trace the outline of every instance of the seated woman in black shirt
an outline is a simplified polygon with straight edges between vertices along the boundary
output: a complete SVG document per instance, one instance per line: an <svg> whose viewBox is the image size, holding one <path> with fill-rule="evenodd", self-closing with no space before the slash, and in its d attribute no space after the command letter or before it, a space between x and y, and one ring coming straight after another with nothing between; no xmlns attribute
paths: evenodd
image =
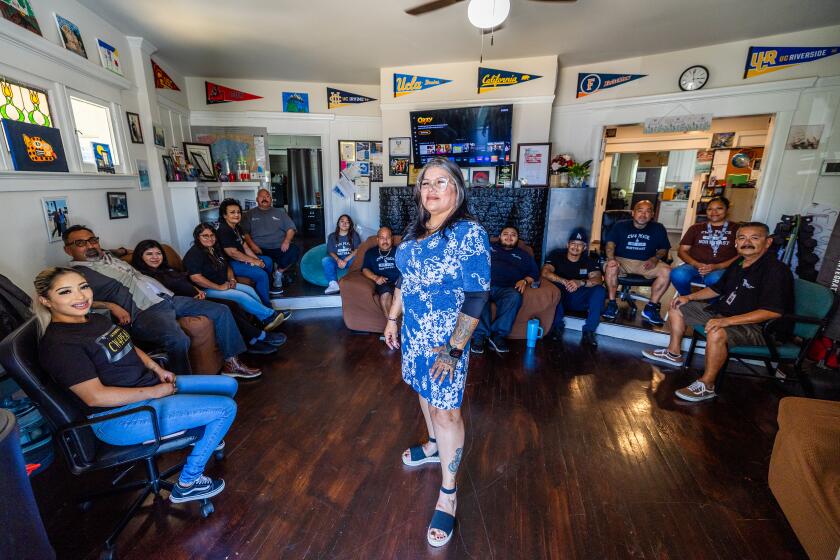
<svg viewBox="0 0 840 560"><path fill-rule="evenodd" d="M210 498L224 490L224 481L203 476L204 468L211 455L221 444L236 415L236 404L233 399L238 386L235 379L219 375L188 375L177 378L133 345L129 333L105 316L90 313L94 294L85 278L76 271L66 268L50 268L38 274L34 282L36 294L33 308L42 326L39 353L40 364L56 383L68 391L90 418L147 405L155 409L161 437L196 428L203 428L203 435L192 449L169 498L175 503ZM147 412L138 413L97 423L92 428L97 438L112 445L134 445L154 439L153 420Z"/></svg>
<svg viewBox="0 0 840 560"><path fill-rule="evenodd" d="M191 283L187 273L176 270L169 265L164 249L159 242L150 239L139 242L132 253L132 266L142 273L155 279L178 296L193 297L199 299L205 299L228 306L244 339L248 342L248 352L256 354L268 354L276 351L276 347L286 342L285 334L266 332L254 325L237 303L226 299L211 297ZM262 322L267 330L275 328L283 322L283 316L275 311Z"/></svg>

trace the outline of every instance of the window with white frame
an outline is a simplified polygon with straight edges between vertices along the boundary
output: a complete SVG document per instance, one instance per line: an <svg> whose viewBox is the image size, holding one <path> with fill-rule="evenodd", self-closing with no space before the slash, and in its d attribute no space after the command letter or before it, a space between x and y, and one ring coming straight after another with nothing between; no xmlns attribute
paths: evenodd
<svg viewBox="0 0 840 560"><path fill-rule="evenodd" d="M75 130L81 155L83 170L101 170L103 164L107 167L114 167L120 165L120 160L116 142L116 137L110 108L103 104L97 103L88 99L70 95L70 104L73 115ZM102 149L103 144L106 148Z"/></svg>

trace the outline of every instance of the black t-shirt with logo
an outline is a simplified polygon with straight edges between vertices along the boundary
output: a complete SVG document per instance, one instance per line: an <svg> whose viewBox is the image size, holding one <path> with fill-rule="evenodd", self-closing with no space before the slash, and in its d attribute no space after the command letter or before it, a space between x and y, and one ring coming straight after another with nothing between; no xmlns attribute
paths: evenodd
<svg viewBox="0 0 840 560"><path fill-rule="evenodd" d="M395 284L400 275L400 273L395 263L395 257L396 249L393 247L383 255L378 246L368 249L365 253L362 268L366 268L376 275L386 277L389 284Z"/></svg>
<svg viewBox="0 0 840 560"><path fill-rule="evenodd" d="M228 264L226 256L220 252L212 256L207 251L200 247L194 245L187 252L182 260L184 267L189 275L200 274L210 281L216 284L225 284L228 280Z"/></svg>
<svg viewBox="0 0 840 560"><path fill-rule="evenodd" d="M229 226L224 220L221 220L216 231L217 241L222 248L234 248L244 253L244 239L240 225L238 223L233 227Z"/></svg>
<svg viewBox="0 0 840 560"><path fill-rule="evenodd" d="M792 313L794 301L793 280L791 272L787 266L776 259L774 254L768 252L747 268L742 267L743 259L738 259L728 267L719 281L709 288L721 295L719 299L707 307L708 311L725 316L740 315L761 309L781 314Z"/></svg>
<svg viewBox="0 0 840 560"><path fill-rule="evenodd" d="M50 323L39 345L39 360L41 365L57 384L66 389L89 415L106 409L88 406L68 389L73 386L98 377L103 385L121 387L140 387L157 385L161 382L154 373L147 369L136 352L128 332L102 315L90 314L86 323Z"/></svg>
<svg viewBox="0 0 840 560"><path fill-rule="evenodd" d="M567 250L561 249L555 249L550 253L545 262L545 263L554 266L554 273L562 278L569 280L586 280L591 272L600 271L598 264L585 254L582 254L576 263L569 260Z"/></svg>

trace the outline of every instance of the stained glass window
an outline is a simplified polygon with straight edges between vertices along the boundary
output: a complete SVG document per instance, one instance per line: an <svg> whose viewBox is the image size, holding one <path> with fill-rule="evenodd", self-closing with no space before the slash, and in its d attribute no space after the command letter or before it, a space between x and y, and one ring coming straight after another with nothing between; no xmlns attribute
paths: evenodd
<svg viewBox="0 0 840 560"><path fill-rule="evenodd" d="M49 104L46 92L18 83L10 81L0 76L0 93L2 97L0 101L0 118L19 121L43 126L54 127L49 108Z"/></svg>

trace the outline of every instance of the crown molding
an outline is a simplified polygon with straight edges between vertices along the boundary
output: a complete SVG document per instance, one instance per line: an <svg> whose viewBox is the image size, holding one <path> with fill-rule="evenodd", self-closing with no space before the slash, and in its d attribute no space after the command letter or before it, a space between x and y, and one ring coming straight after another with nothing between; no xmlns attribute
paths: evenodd
<svg viewBox="0 0 840 560"><path fill-rule="evenodd" d="M510 104L517 105L544 104L551 105L555 98L554 94L544 96L518 97L474 99L463 99L441 100L410 102L405 101L391 102L380 102L380 112L410 110L419 108L444 107L451 107L453 106L464 107Z"/></svg>

